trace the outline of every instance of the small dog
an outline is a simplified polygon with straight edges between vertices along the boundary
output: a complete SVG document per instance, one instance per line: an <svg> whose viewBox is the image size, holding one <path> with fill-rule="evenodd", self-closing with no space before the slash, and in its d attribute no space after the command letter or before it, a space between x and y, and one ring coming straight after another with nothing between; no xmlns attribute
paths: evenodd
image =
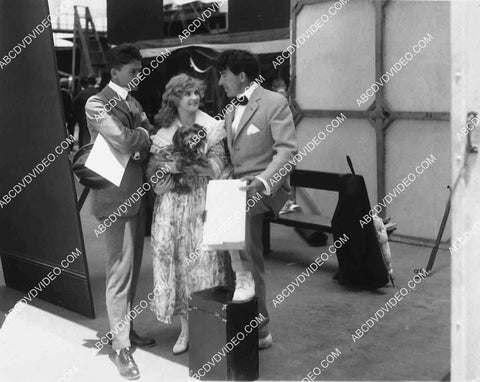
<svg viewBox="0 0 480 382"><path fill-rule="evenodd" d="M191 191L191 182L193 178L198 176L194 168L196 166L208 167L208 161L205 155L202 151L206 142L206 135L203 127L195 123L192 127L180 127L175 133L172 140L173 142L171 155L176 162L177 169L182 173L173 174L173 178L175 183L174 191L178 193L187 193Z"/></svg>

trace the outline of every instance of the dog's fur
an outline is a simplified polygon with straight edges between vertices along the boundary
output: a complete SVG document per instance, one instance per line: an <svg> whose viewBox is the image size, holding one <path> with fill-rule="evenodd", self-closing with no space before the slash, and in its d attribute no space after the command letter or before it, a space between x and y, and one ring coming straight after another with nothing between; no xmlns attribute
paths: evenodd
<svg viewBox="0 0 480 382"><path fill-rule="evenodd" d="M200 133L204 128L195 123L192 127L180 127L175 133L172 139L172 144L166 147L159 152L151 155L147 163L146 174L149 179L158 171L165 168L165 163L175 161L177 169L182 172L170 174L175 184L172 190L178 193L187 193L191 191L191 185L198 177L198 175L193 167L195 165L205 167L210 166L206 157L201 151L206 141L206 134ZM192 140L192 136L197 136L199 140Z"/></svg>
<svg viewBox="0 0 480 382"><path fill-rule="evenodd" d="M180 193L187 193L191 191L190 183L188 177L190 180L197 175L193 167L194 165L206 167L208 166L208 162L206 156L200 152L200 148L206 143L206 134L201 134L203 127L195 123L192 127L180 127L175 133L172 140L173 142L173 146L172 155L176 161L177 169L183 173L173 174L173 178L175 183L174 191ZM192 136L196 136L201 140L197 143L192 145Z"/></svg>

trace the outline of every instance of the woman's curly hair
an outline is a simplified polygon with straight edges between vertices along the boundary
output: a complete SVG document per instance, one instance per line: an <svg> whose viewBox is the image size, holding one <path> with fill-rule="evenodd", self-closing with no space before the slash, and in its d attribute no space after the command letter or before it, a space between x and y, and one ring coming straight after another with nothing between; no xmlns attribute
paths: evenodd
<svg viewBox="0 0 480 382"><path fill-rule="evenodd" d="M199 91L201 100L203 98L205 90L205 86L203 82L184 73L182 73L171 78L167 84L164 92L162 96L162 106L158 113L154 117L155 132L161 128L170 126L177 116L178 114L177 108L180 101L187 91L193 89Z"/></svg>

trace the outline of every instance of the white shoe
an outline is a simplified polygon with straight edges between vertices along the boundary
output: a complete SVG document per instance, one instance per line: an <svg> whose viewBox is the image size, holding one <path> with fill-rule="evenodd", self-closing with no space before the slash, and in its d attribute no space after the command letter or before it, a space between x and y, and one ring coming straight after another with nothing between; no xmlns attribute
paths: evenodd
<svg viewBox="0 0 480 382"><path fill-rule="evenodd" d="M255 294L255 286L253 278L251 272L245 271L235 272L236 276L235 289L233 297L232 302L236 303L240 303L248 301L254 298Z"/></svg>
<svg viewBox="0 0 480 382"><path fill-rule="evenodd" d="M259 338L258 342L258 346L259 350L261 350L266 349L271 347L273 342L273 339L270 333L266 336L267 337Z"/></svg>
<svg viewBox="0 0 480 382"><path fill-rule="evenodd" d="M182 354L188 350L188 335L183 332L181 332L173 348L173 354L176 355Z"/></svg>

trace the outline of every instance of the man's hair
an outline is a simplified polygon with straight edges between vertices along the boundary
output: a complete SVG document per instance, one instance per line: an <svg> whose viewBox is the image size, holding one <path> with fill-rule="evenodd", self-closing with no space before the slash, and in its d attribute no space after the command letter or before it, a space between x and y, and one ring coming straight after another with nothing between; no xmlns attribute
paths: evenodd
<svg viewBox="0 0 480 382"><path fill-rule="evenodd" d="M109 72L112 68L119 69L123 66L128 64L136 60L141 61L142 57L138 48L133 44L125 43L109 50L106 55L107 69Z"/></svg>
<svg viewBox="0 0 480 382"><path fill-rule="evenodd" d="M219 71L222 71L228 69L234 74L237 75L241 72L244 72L250 81L252 81L256 79L260 73L260 64L257 56L248 51L242 50L226 50L221 53L216 62L216 66Z"/></svg>

